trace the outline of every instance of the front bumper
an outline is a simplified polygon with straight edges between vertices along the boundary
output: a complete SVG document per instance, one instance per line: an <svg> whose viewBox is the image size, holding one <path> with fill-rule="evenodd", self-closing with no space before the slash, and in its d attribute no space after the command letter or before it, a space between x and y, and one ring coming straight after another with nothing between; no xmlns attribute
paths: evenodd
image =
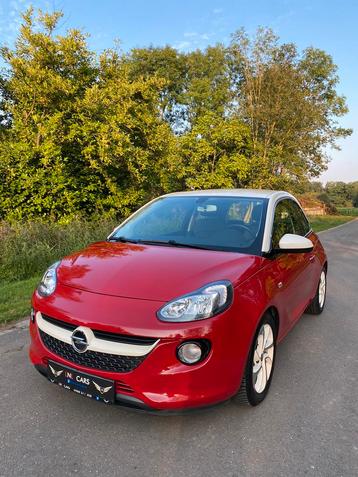
<svg viewBox="0 0 358 477"><path fill-rule="evenodd" d="M217 403L206 405L194 407L180 408L153 408L138 398L134 396L128 394L120 393L116 393L115 405L128 409L136 411L160 415L171 415L182 414L187 413L192 411L207 410L212 408L228 401L221 401ZM43 365L34 365L35 369L42 375L47 379L49 379L47 366Z"/></svg>
<svg viewBox="0 0 358 477"><path fill-rule="evenodd" d="M105 379L110 379L116 381L116 403L140 409L160 411L169 410L173 411L210 406L228 399L236 393L240 385L248 348L245 342L243 333L238 333L239 322L233 306L217 317L195 323L174 324L157 322L154 311L159 308L157 303L116 297L101 296L81 291L76 291L76 302L56 292L56 297L42 299L35 294L33 298L33 306L35 310L78 326L85 326L110 332L158 338L158 342L137 367L130 372L117 372L93 368L77 364L51 351L45 346L35 319L30 325L31 344L29 353L31 361L42 374L47 374L47 360L51 359L80 371L94 374ZM211 342L210 354L201 362L191 366L183 365L176 356L177 348L184 340L205 339ZM118 309L126 311L128 323L132 323L132 328L118 324ZM149 319L138 321L139 308L143 318L144 305ZM106 316L106 320L99 320L94 310L101 310L101 316ZM77 307L78 302L86 303L86 307ZM137 318L131 321L130 313ZM116 315L118 326L114 325ZM92 307L91 300L96 300ZM80 315L79 309L86 317Z"/></svg>

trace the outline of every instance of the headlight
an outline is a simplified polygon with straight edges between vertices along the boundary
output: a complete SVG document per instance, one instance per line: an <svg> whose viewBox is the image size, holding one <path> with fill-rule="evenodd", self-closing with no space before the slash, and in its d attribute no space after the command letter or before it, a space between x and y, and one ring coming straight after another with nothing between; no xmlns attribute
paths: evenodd
<svg viewBox="0 0 358 477"><path fill-rule="evenodd" d="M232 301L233 291L231 283L227 280L212 283L194 292L173 300L162 307L157 313L158 319L162 321L173 322L183 322L201 320L211 317L221 312L229 306Z"/></svg>
<svg viewBox="0 0 358 477"><path fill-rule="evenodd" d="M46 297L50 295L55 291L57 283L57 269L60 263L60 260L49 267L43 276L39 285L38 284L37 292L38 292L40 296Z"/></svg>

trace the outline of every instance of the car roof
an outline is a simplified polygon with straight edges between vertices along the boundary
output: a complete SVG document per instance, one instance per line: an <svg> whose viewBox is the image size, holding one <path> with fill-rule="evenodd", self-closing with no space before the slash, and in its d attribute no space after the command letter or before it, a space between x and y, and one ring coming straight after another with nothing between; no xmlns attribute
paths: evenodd
<svg viewBox="0 0 358 477"><path fill-rule="evenodd" d="M220 196L224 197L227 196L234 197L232 196L243 197L272 199L274 199L285 196L292 197L288 192L282 191L269 190L259 189L211 189L207 190L198 190L178 192L167 194L165 196Z"/></svg>

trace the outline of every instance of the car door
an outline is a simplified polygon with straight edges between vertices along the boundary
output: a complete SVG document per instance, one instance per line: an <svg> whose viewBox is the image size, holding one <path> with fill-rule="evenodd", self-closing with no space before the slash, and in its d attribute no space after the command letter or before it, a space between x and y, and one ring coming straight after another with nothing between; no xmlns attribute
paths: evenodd
<svg viewBox="0 0 358 477"><path fill-rule="evenodd" d="M305 235L310 230L307 222L306 231L297 211L298 204L290 199L284 199L279 201L276 205L273 224L272 237L272 249L276 251L273 256L271 266L278 288L279 288L281 311L283 308L285 320L284 327L289 329L304 311L309 302L310 277L310 273L312 269L311 252L297 253L278 252L280 239L287 233L292 234ZM304 214L303 217L306 221Z"/></svg>

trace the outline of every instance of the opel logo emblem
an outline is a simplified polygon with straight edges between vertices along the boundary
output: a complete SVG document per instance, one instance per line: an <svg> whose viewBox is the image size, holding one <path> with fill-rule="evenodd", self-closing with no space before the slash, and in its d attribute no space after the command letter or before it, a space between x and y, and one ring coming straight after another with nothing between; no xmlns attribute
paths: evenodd
<svg viewBox="0 0 358 477"><path fill-rule="evenodd" d="M71 336L72 348L79 353L85 353L89 345L88 339L84 330L79 328L78 328L73 331L73 332Z"/></svg>

